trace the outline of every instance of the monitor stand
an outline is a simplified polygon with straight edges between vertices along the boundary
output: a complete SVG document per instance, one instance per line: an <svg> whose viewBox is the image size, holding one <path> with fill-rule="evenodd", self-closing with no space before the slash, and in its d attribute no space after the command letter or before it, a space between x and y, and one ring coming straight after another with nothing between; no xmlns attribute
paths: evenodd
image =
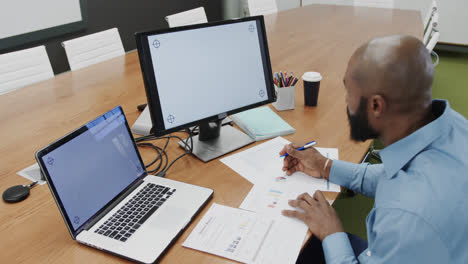
<svg viewBox="0 0 468 264"><path fill-rule="evenodd" d="M214 122L207 122L200 124L199 130L200 131L199 135L193 136L193 150L192 154L201 160L207 162L228 153L255 142L253 139L241 131L229 125L221 126L221 120ZM185 148L184 143L180 141L178 146ZM189 140L188 144L190 144Z"/></svg>

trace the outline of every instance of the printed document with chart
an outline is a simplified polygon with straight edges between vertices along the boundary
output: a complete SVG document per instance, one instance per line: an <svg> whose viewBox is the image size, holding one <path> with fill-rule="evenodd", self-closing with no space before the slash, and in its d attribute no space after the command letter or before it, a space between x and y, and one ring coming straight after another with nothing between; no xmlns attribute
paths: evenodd
<svg viewBox="0 0 468 264"><path fill-rule="evenodd" d="M258 256L267 235L274 221L270 218L264 217L253 212L225 206L214 203L195 228L183 244L183 246L231 259L244 263L253 263Z"/></svg>
<svg viewBox="0 0 468 264"><path fill-rule="evenodd" d="M278 218L268 217L264 215L253 212L221 205L214 203L197 225L183 244L183 246L231 259L244 263L263 264L282 264L295 263L305 237L307 230L307 226L303 223L297 220L284 217Z"/></svg>
<svg viewBox="0 0 468 264"><path fill-rule="evenodd" d="M296 219L288 218L280 214L283 209L295 209L288 205L288 200L294 199L300 194L306 192L313 195L316 190L339 192L341 187L322 179L317 179L300 172L299 171L288 177L282 170L283 160L279 155L284 146L290 142L281 137L277 137L262 144L222 159L222 162L254 184L249 193L240 206L240 208L274 219L274 221L262 247L253 263L267 263L271 264L278 263L295 263L298 256L308 228L304 223ZM338 149L324 148L316 148L321 154L332 159L338 159Z"/></svg>

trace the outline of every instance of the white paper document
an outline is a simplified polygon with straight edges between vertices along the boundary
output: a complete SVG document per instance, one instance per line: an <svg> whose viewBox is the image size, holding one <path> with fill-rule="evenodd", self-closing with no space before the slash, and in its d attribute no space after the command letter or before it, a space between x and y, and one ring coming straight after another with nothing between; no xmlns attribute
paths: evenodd
<svg viewBox="0 0 468 264"><path fill-rule="evenodd" d="M306 235L307 227L304 223L296 220L283 217L276 219L263 215L252 212L230 207L220 205L215 203L203 217L183 244L183 246L231 259L244 263L267 264L282 264L295 263Z"/></svg>
<svg viewBox="0 0 468 264"><path fill-rule="evenodd" d="M41 174L39 166L37 163L34 163L34 164L16 173L19 175L33 182L37 181L38 183L36 184L41 185L42 185L46 183L46 181L41 179Z"/></svg>
<svg viewBox="0 0 468 264"><path fill-rule="evenodd" d="M183 244L183 246L206 252L245 263L250 263L254 261L273 223L271 218L264 217L253 212L238 209L221 205L214 203L203 217L187 239Z"/></svg>
<svg viewBox="0 0 468 264"><path fill-rule="evenodd" d="M295 264L298 257L306 236L308 228L304 223L298 220L284 217L279 217L274 219L274 223L263 244L256 258L252 263L259 264Z"/></svg>
<svg viewBox="0 0 468 264"><path fill-rule="evenodd" d="M284 158L280 157L279 153L285 145L291 142L281 137L276 138L254 147L221 159L223 163L235 171L255 185L260 184L264 186L279 186L285 190L292 190L301 192L319 190L337 192L341 191L339 185L334 184L324 179L319 179L308 176L301 172L297 172L288 177L282 170ZM331 159L338 159L338 149L334 148L316 148L321 154Z"/></svg>

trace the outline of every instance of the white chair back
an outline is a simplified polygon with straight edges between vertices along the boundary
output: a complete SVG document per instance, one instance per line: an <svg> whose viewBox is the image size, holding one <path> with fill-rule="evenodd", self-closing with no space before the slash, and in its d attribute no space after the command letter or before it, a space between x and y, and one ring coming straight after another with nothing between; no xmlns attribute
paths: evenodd
<svg viewBox="0 0 468 264"><path fill-rule="evenodd" d="M432 0L431 5L423 21L423 23L425 31L426 33L427 28L432 17L438 10L438 9L437 5L436 0Z"/></svg>
<svg viewBox="0 0 468 264"><path fill-rule="evenodd" d="M434 67L436 67L439 63L439 57L437 53L433 50L435 47L440 37L440 33L437 31L433 31L433 33L430 38L428 43L426 46L427 49L435 59L434 63Z"/></svg>
<svg viewBox="0 0 468 264"><path fill-rule="evenodd" d="M276 2L276 0L247 0L247 5L249 13L250 16L265 15L273 14L278 12L278 8Z"/></svg>
<svg viewBox="0 0 468 264"><path fill-rule="evenodd" d="M197 8L182 12L167 16L165 18L170 28L175 27L190 25L203 23L207 23L208 22L205 11L203 7L198 7L200 8Z"/></svg>
<svg viewBox="0 0 468 264"><path fill-rule="evenodd" d="M438 12L435 12L430 20L429 24L424 34L423 44L427 45L430 38L433 33L433 31L437 28L439 21L439 16Z"/></svg>
<svg viewBox="0 0 468 264"><path fill-rule="evenodd" d="M105 61L118 56L124 55L125 53L121 39L117 28L113 28L108 30L107 30L81 37L66 41L65 40L62 44L65 50L70 67L72 71L76 70L101 62Z"/></svg>
<svg viewBox="0 0 468 264"><path fill-rule="evenodd" d="M430 38L426 47L429 52L432 52L435 46L438 42L440 38L440 33L438 31L434 31Z"/></svg>
<svg viewBox="0 0 468 264"><path fill-rule="evenodd" d="M34 83L55 77L44 45L32 48L0 55L0 95L4 94Z"/></svg>

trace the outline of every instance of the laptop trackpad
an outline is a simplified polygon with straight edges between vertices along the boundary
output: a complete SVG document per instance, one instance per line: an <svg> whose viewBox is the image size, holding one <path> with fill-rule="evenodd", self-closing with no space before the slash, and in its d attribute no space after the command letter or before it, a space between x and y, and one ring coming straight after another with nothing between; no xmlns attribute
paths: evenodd
<svg viewBox="0 0 468 264"><path fill-rule="evenodd" d="M153 228L162 229L168 231L175 228L183 228L183 225L190 219L189 211L181 208L168 206L170 207L165 207L158 213L160 214L155 215L149 219L150 221L149 225Z"/></svg>

